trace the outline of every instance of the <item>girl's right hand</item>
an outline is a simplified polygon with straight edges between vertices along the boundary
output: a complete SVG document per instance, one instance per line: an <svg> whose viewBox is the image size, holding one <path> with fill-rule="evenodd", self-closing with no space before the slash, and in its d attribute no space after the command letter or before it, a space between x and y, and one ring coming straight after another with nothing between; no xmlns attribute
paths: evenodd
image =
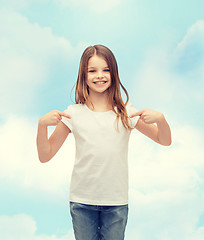
<svg viewBox="0 0 204 240"><path fill-rule="evenodd" d="M39 121L39 125L44 126L55 126L61 121L62 117L62 116L71 119L71 116L63 112L56 110L52 110L54 111L49 112L42 117L41 117Z"/></svg>

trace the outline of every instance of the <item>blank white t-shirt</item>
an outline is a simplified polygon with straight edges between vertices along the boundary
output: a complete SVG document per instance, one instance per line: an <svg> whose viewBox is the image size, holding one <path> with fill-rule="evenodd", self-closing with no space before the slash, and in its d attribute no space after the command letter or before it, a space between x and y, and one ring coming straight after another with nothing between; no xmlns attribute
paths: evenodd
<svg viewBox="0 0 204 240"><path fill-rule="evenodd" d="M124 128L120 119L119 123L119 132L116 130L115 125L116 115L112 110L105 112L95 112L89 109L86 104L75 104L69 106L64 112L72 116L71 120L62 116L62 121L71 131L75 137L76 149L75 163L72 174L70 189L69 200L72 202L95 205L124 205L128 203L128 147L129 137L131 132ZM138 111L129 102L126 107L128 115L129 115ZM131 127L135 127L139 117L130 118Z"/></svg>

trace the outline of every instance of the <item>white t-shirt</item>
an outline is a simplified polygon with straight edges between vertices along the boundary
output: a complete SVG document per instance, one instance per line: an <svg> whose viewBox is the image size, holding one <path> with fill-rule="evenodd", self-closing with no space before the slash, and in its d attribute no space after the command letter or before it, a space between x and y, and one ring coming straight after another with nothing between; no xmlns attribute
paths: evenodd
<svg viewBox="0 0 204 240"><path fill-rule="evenodd" d="M69 198L70 201L86 204L97 205L124 205L128 203L128 145L130 133L131 131L126 130L122 124L121 120L119 120L119 132L116 130L115 125L116 115L112 110L105 112L95 112L89 109L86 104L75 104L69 106L64 112L72 116L71 120L62 116L62 121L71 131L75 137L76 149L75 163L72 174ZM137 112L137 111L129 102L126 107L128 115ZM130 118L131 127L135 127L139 117Z"/></svg>

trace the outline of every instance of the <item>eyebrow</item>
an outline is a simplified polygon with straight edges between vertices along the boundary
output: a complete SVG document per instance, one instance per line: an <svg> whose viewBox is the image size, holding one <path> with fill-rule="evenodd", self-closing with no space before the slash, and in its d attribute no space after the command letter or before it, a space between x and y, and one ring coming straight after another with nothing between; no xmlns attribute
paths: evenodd
<svg viewBox="0 0 204 240"><path fill-rule="evenodd" d="M97 68L95 67L91 67L93 66L89 67L88 66L88 70L90 68ZM110 68L107 66L105 67L103 68Z"/></svg>

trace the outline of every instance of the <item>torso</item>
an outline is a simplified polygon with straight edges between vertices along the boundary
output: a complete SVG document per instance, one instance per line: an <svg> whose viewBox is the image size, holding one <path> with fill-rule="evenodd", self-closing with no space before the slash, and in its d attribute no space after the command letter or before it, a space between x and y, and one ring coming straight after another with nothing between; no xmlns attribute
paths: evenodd
<svg viewBox="0 0 204 240"><path fill-rule="evenodd" d="M94 104L94 106L89 102L87 102L85 103L88 108L92 111L97 112L107 112L112 110L112 105L110 104L104 104L102 103Z"/></svg>

